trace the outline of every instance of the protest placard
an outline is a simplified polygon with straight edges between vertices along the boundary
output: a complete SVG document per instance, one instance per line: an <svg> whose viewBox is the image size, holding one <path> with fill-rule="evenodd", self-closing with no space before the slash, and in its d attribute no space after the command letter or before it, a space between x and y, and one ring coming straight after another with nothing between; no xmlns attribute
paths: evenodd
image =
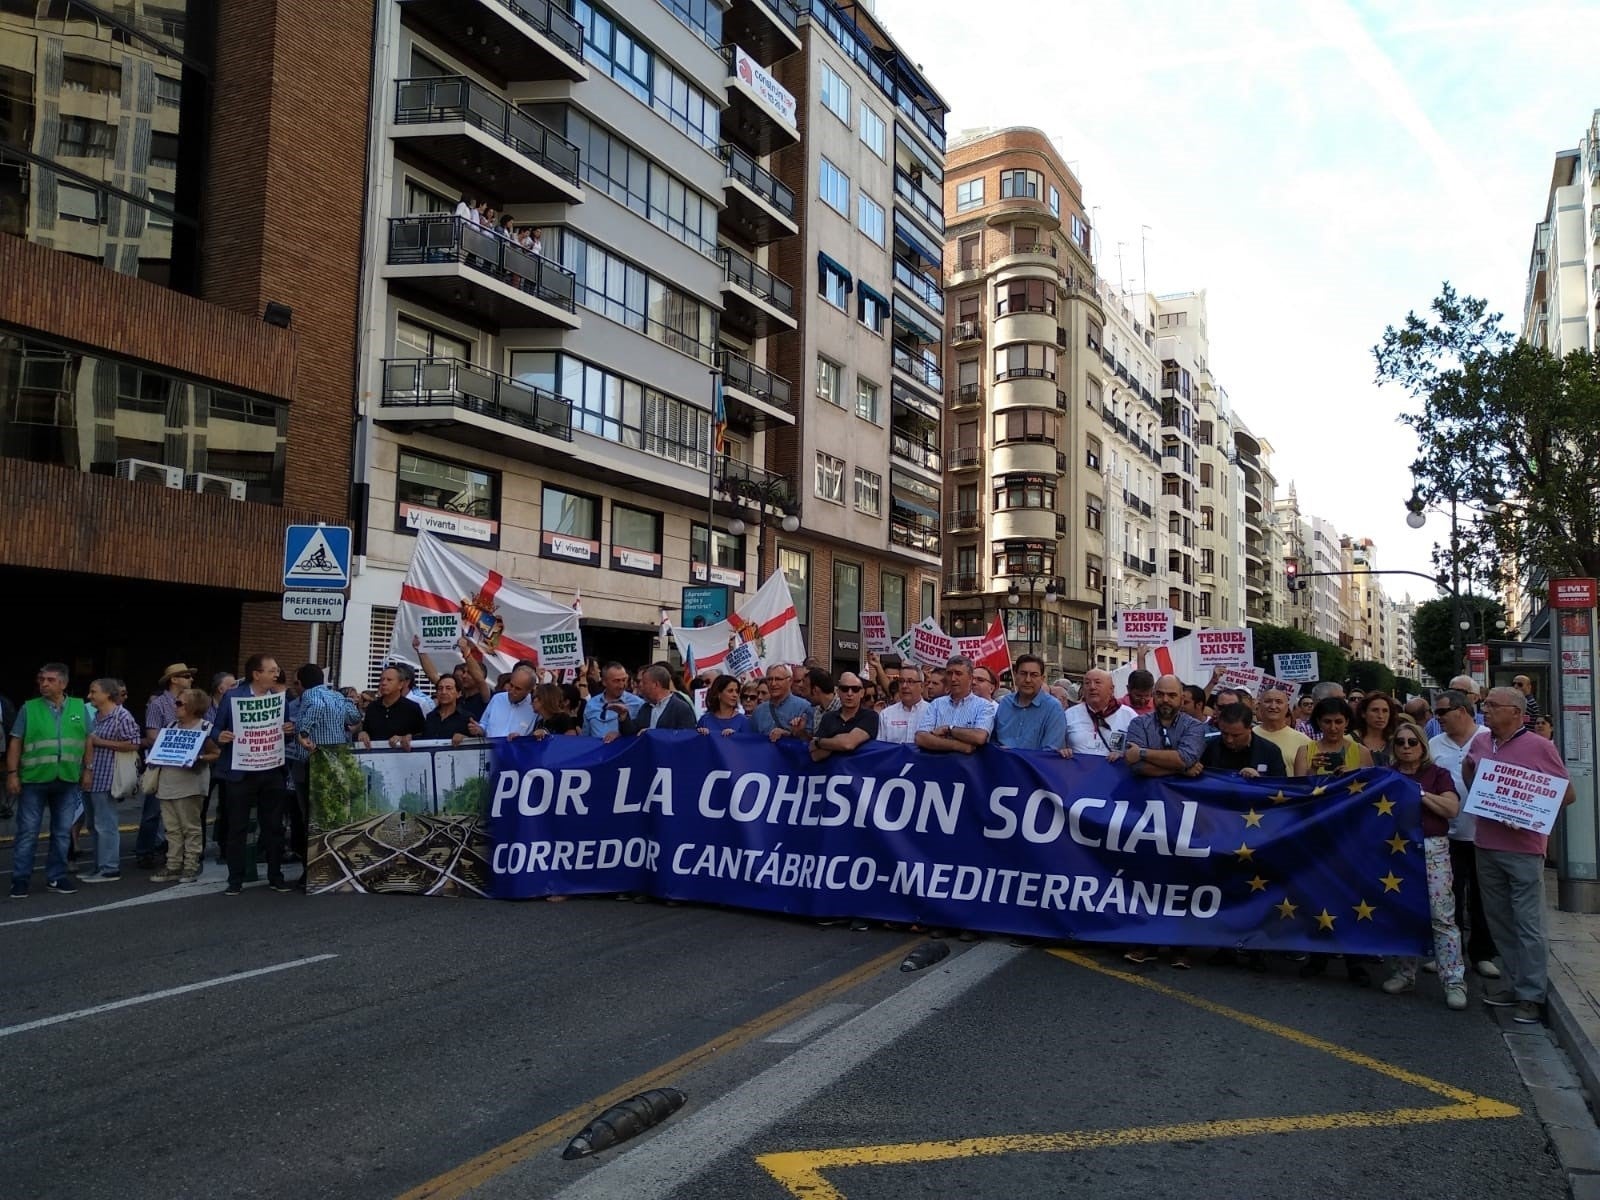
<svg viewBox="0 0 1600 1200"><path fill-rule="evenodd" d="M1166 609L1122 609L1117 612L1118 644L1124 646L1163 645L1173 640L1173 616L1171 611Z"/></svg>
<svg viewBox="0 0 1600 1200"><path fill-rule="evenodd" d="M462 630L461 619L458 613L419 612L418 616L420 643L420 651L424 653L437 654L454 651Z"/></svg>
<svg viewBox="0 0 1600 1200"><path fill-rule="evenodd" d="M1550 832L1561 809L1568 786L1568 780L1505 762L1489 762L1481 765L1462 808L1462 813L1489 818L1515 828L1546 834Z"/></svg>
<svg viewBox="0 0 1600 1200"><path fill-rule="evenodd" d="M892 643L892 652L898 655L904 663L914 661L912 655L915 627L909 629Z"/></svg>
<svg viewBox="0 0 1600 1200"><path fill-rule="evenodd" d="M912 657L926 667L944 667L955 653L955 642L931 617L925 619L912 629Z"/></svg>
<svg viewBox="0 0 1600 1200"><path fill-rule="evenodd" d="M210 726L202 724L191 729L170 726L161 730L146 756L146 766L186 768L193 767L210 730Z"/></svg>
<svg viewBox="0 0 1600 1200"><path fill-rule="evenodd" d="M1271 675L1263 675L1257 695L1259 696L1269 690L1279 690L1285 694L1290 705L1295 703L1301 690L1300 684L1296 682L1279 678Z"/></svg>
<svg viewBox="0 0 1600 1200"><path fill-rule="evenodd" d="M887 617L885 612L872 612L862 611L860 615L860 626L865 649L870 652L883 653L893 649L894 642L889 633Z"/></svg>
<svg viewBox="0 0 1600 1200"><path fill-rule="evenodd" d="M1214 685L1216 689L1229 688L1247 692L1253 697L1257 695L1266 676L1262 669L1254 666L1232 666L1224 669Z"/></svg>
<svg viewBox="0 0 1600 1200"><path fill-rule="evenodd" d="M1253 660L1253 631L1246 629L1207 629L1196 631L1193 635L1196 640L1197 661L1200 666L1250 666Z"/></svg>
<svg viewBox="0 0 1600 1200"><path fill-rule="evenodd" d="M1298 682L1316 682L1319 678L1319 667L1317 652L1295 652L1273 655L1273 675L1282 680Z"/></svg>
<svg viewBox="0 0 1600 1200"><path fill-rule="evenodd" d="M548 669L583 666L583 653L580 633L576 630L540 631L537 636L540 667Z"/></svg>
<svg viewBox="0 0 1600 1200"><path fill-rule="evenodd" d="M284 731L285 696L281 693L268 693L258 697L235 696L232 700L232 765L234 769L251 772L282 767L285 761Z"/></svg>
<svg viewBox="0 0 1600 1200"><path fill-rule="evenodd" d="M741 680L750 675L760 671L760 661L753 643L740 642L730 649L722 668L729 674Z"/></svg>

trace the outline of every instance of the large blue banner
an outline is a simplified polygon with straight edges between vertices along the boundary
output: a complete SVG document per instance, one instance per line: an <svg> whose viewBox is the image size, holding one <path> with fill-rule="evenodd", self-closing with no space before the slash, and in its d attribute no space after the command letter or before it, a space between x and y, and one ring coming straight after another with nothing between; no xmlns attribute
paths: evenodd
<svg viewBox="0 0 1600 1200"><path fill-rule="evenodd" d="M491 895L505 899L620 891L818 917L855 917L1055 938L1253 949L1428 954L1430 930L1417 785L1387 768L1317 779L1252 781L1213 772L1194 779L1149 780L1103 758L985 748L970 755L934 754L878 742L815 765L799 743L653 731L606 744L575 736L496 743L490 786Z"/></svg>

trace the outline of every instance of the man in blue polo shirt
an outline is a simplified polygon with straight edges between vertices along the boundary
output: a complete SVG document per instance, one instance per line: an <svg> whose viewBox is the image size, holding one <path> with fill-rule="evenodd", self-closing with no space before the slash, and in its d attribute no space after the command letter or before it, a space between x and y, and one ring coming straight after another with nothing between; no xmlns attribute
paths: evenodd
<svg viewBox="0 0 1600 1200"><path fill-rule="evenodd" d="M620 663L610 662L604 667L601 674L602 693L589 698L584 709L583 734L609 742L618 737L621 731L620 720L624 718L635 718L644 704L643 699L627 690L628 672Z"/></svg>
<svg viewBox="0 0 1600 1200"><path fill-rule="evenodd" d="M921 717L915 741L919 749L969 754L989 741L994 728L996 705L972 692L974 663L968 657L957 655L949 659L944 672L945 693L932 701Z"/></svg>
<svg viewBox="0 0 1600 1200"><path fill-rule="evenodd" d="M994 725L995 741L1001 746L1020 749L1058 749L1065 743L1066 715L1061 703L1044 690L1044 662L1036 655L1028 654L1016 658L1012 668L1013 690L998 701Z"/></svg>
<svg viewBox="0 0 1600 1200"><path fill-rule="evenodd" d="M810 702L794 694L792 690L794 675L788 664L779 664L772 667L763 677L769 688L769 700L757 706L752 716L754 732L768 736L773 743L788 735L809 742L815 727L815 708Z"/></svg>

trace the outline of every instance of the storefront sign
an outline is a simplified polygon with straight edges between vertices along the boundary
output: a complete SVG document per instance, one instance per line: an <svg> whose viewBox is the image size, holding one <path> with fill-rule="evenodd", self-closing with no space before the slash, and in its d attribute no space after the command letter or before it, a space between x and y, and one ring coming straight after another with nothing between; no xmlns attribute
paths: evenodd
<svg viewBox="0 0 1600 1200"><path fill-rule="evenodd" d="M423 531L488 545L495 541L499 523L463 514L427 508L407 503L400 503L399 512L406 528L415 531Z"/></svg>

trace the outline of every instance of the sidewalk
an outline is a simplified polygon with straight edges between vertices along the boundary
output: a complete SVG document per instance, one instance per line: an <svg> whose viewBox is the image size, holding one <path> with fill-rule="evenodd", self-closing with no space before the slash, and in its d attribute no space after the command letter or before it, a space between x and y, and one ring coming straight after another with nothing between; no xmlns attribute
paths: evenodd
<svg viewBox="0 0 1600 1200"><path fill-rule="evenodd" d="M1549 990L1547 1010L1550 1027L1576 1069L1592 1106L1600 1103L1600 914L1565 913L1556 909L1556 873L1551 869L1546 876L1546 924L1549 952Z"/></svg>

